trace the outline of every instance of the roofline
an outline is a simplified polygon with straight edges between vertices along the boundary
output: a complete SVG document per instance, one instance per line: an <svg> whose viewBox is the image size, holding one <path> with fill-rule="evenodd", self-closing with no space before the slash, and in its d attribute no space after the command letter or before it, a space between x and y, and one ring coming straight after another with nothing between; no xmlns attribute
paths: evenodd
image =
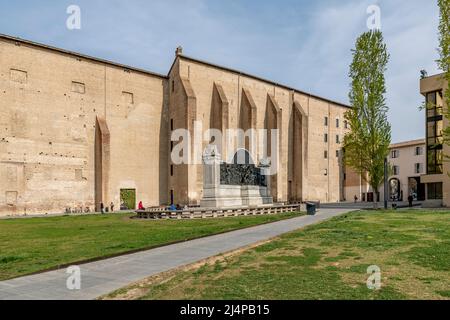
<svg viewBox="0 0 450 320"><path fill-rule="evenodd" d="M445 75L445 72L441 72L443 73L439 73L427 76L420 80L429 79L427 78L441 77Z"/></svg>
<svg viewBox="0 0 450 320"><path fill-rule="evenodd" d="M392 148L396 148L412 146L426 144L426 140L424 139L415 139L417 140L413 140L401 142L391 144L390 146L391 150Z"/></svg>
<svg viewBox="0 0 450 320"><path fill-rule="evenodd" d="M253 75L234 69L216 64L211 63L206 61L194 58L181 54L176 57L174 62L169 72L169 76L176 62L177 58L185 59L194 62L206 65L226 71L234 73L239 75L244 76L283 88L287 90L293 91L300 94L306 95L313 98L325 101L329 103L333 104L347 108L352 108L349 105L329 99L294 88L260 77Z"/></svg>
<svg viewBox="0 0 450 320"><path fill-rule="evenodd" d="M205 61L180 54L176 56L172 65L167 75L159 74L151 71L130 66L104 59L98 58L72 51L63 49L24 39L7 35L0 33L0 39L18 42L28 45L45 49L93 61L141 73L165 79L169 78L173 68L178 58L184 59L216 68L260 81L286 89L301 94L336 105L347 108L352 108L349 105L297 89L260 77L246 73L241 71Z"/></svg>
<svg viewBox="0 0 450 320"><path fill-rule="evenodd" d="M143 69L130 66L104 59L94 57L76 52L55 47L36 42L20 38L7 35L0 33L0 39L4 39L6 40L18 42L28 45L45 49L85 59L117 67L157 77L166 79L169 77L167 76Z"/></svg>

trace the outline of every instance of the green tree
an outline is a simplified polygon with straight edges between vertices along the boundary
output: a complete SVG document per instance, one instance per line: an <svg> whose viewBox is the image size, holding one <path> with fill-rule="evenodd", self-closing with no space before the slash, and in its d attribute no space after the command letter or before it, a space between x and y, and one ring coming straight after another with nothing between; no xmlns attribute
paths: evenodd
<svg viewBox="0 0 450 320"><path fill-rule="evenodd" d="M450 120L450 111L448 107L450 106L450 0L438 0L438 5L440 10L439 33L439 49L438 49L440 57L438 61L438 65L440 69L444 72L444 77L447 81L447 87L444 94L444 99L446 103L447 108L445 112L446 118ZM445 143L450 145L450 127L446 127L443 132L444 138ZM445 156L448 158L448 155Z"/></svg>
<svg viewBox="0 0 450 320"><path fill-rule="evenodd" d="M351 88L349 96L352 108L346 112L345 117L352 130L344 137L345 163L356 171L372 188L376 194L384 180L384 160L388 156L391 139L391 126L387 119L388 108L386 104L385 96L386 90L384 74L389 60L389 55L381 31L377 30L372 30L361 35L356 42L356 47L353 51L353 61L350 67Z"/></svg>

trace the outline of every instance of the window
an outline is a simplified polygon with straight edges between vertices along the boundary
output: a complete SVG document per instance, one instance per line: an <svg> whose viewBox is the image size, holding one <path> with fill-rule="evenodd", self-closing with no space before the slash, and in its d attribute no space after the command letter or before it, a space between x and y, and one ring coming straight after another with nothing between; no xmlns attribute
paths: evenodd
<svg viewBox="0 0 450 320"><path fill-rule="evenodd" d="M327 159L328 159L328 151L324 151L324 158Z"/></svg>
<svg viewBox="0 0 450 320"><path fill-rule="evenodd" d="M392 150L391 153L391 157L392 159L399 158L399 150Z"/></svg>
<svg viewBox="0 0 450 320"><path fill-rule="evenodd" d="M324 137L324 142L327 143L328 143L328 134L325 134Z"/></svg>
<svg viewBox="0 0 450 320"><path fill-rule="evenodd" d="M78 93L81 94L85 94L86 90L85 88L85 84L80 82L77 82L73 81L72 84L72 92Z"/></svg>
<svg viewBox="0 0 450 320"><path fill-rule="evenodd" d="M134 97L133 93L129 92L127 92L123 91L122 94L122 98L124 102L124 103L129 104L134 104Z"/></svg>
<svg viewBox="0 0 450 320"><path fill-rule="evenodd" d="M336 157L339 158L340 154L339 150L336 150Z"/></svg>
<svg viewBox="0 0 450 320"><path fill-rule="evenodd" d="M443 146L443 117L442 112L443 100L442 91L427 93L426 98L427 126L426 130L427 142L427 174L443 174L443 156L442 152Z"/></svg>
<svg viewBox="0 0 450 320"><path fill-rule="evenodd" d="M415 173L417 174L421 174L423 171L423 164L421 163L416 163L415 166Z"/></svg>
<svg viewBox="0 0 450 320"><path fill-rule="evenodd" d="M324 125L327 126L328 126L328 117L325 117L324 121Z"/></svg>
<svg viewBox="0 0 450 320"><path fill-rule="evenodd" d="M430 148L427 153L427 173L430 174L442 174L443 172L443 154L442 145L440 145L440 149L434 149Z"/></svg>
<svg viewBox="0 0 450 320"><path fill-rule="evenodd" d="M10 77L11 81L17 82L23 84L27 83L27 72L25 71L14 69L10 69Z"/></svg>
<svg viewBox="0 0 450 320"><path fill-rule="evenodd" d="M170 145L171 153L173 151L174 147L174 141L171 141Z"/></svg>
<svg viewBox="0 0 450 320"><path fill-rule="evenodd" d="M170 124L170 130L173 131L174 129L174 121L175 120L171 119Z"/></svg>
<svg viewBox="0 0 450 320"><path fill-rule="evenodd" d="M347 129L348 129L349 125L348 127L348 122L346 119L344 122L344 128Z"/></svg>
<svg viewBox="0 0 450 320"><path fill-rule="evenodd" d="M393 175L398 175L400 174L400 170L399 166L393 166Z"/></svg>
<svg viewBox="0 0 450 320"><path fill-rule="evenodd" d="M339 128L340 126L340 121L337 117L336 122L336 128Z"/></svg>
<svg viewBox="0 0 450 320"><path fill-rule="evenodd" d="M176 91L175 90L175 82L176 81L172 80L172 92Z"/></svg>
<svg viewBox="0 0 450 320"><path fill-rule="evenodd" d="M427 199L430 200L439 200L443 199L442 184L443 183L429 183L431 184L427 184Z"/></svg>
<svg viewBox="0 0 450 320"><path fill-rule="evenodd" d="M421 147L416 147L415 150L415 155L418 156L423 155L423 148Z"/></svg>
<svg viewBox="0 0 450 320"><path fill-rule="evenodd" d="M426 95L426 102L427 118L434 117L442 116L442 112L443 108L442 100L443 98L442 91L434 91L436 92L431 92Z"/></svg>
<svg viewBox="0 0 450 320"><path fill-rule="evenodd" d="M173 178L174 172L174 167L172 164L170 167L170 173Z"/></svg>
<svg viewBox="0 0 450 320"><path fill-rule="evenodd" d="M336 135L336 143L339 144L340 144L340 136L338 135Z"/></svg>

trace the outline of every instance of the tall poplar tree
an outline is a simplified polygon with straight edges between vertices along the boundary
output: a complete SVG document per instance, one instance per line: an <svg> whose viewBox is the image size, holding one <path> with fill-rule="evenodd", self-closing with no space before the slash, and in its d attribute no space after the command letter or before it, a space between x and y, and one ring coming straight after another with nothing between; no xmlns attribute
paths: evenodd
<svg viewBox="0 0 450 320"><path fill-rule="evenodd" d="M450 120L450 109L449 111L450 103L450 0L438 0L438 5L440 10L439 33L439 49L438 49L440 56L438 63L439 68L444 72L444 77L447 81L447 87L444 93L444 99L446 103L447 108L444 114L445 114L446 118ZM443 132L445 143L450 145L450 127L446 127ZM448 158L448 155L445 156Z"/></svg>
<svg viewBox="0 0 450 320"><path fill-rule="evenodd" d="M374 190L374 203L380 186L384 180L384 160L388 156L391 139L391 127L387 117L388 110L385 97L386 90L385 79L385 73L389 59L389 55L381 31L377 30L371 30L361 35L356 42L356 46L353 50L353 61L350 67L351 88L349 96L351 108L346 112L345 117L351 127L351 131L344 137L345 163L362 176Z"/></svg>

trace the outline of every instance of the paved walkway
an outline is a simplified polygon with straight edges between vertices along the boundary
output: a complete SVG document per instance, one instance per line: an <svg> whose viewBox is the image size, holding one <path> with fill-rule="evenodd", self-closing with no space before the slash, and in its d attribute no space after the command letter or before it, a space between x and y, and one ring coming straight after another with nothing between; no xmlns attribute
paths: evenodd
<svg viewBox="0 0 450 320"><path fill-rule="evenodd" d="M59 270L0 282L0 300L91 300L153 275L170 270L177 267L197 262L210 257L234 250L290 232L328 219L352 211L348 209L323 209L315 216L304 216L250 228L167 246L146 251L81 265L81 290L75 291L68 290L66 284L67 280L70 275L66 274L66 270Z"/></svg>

